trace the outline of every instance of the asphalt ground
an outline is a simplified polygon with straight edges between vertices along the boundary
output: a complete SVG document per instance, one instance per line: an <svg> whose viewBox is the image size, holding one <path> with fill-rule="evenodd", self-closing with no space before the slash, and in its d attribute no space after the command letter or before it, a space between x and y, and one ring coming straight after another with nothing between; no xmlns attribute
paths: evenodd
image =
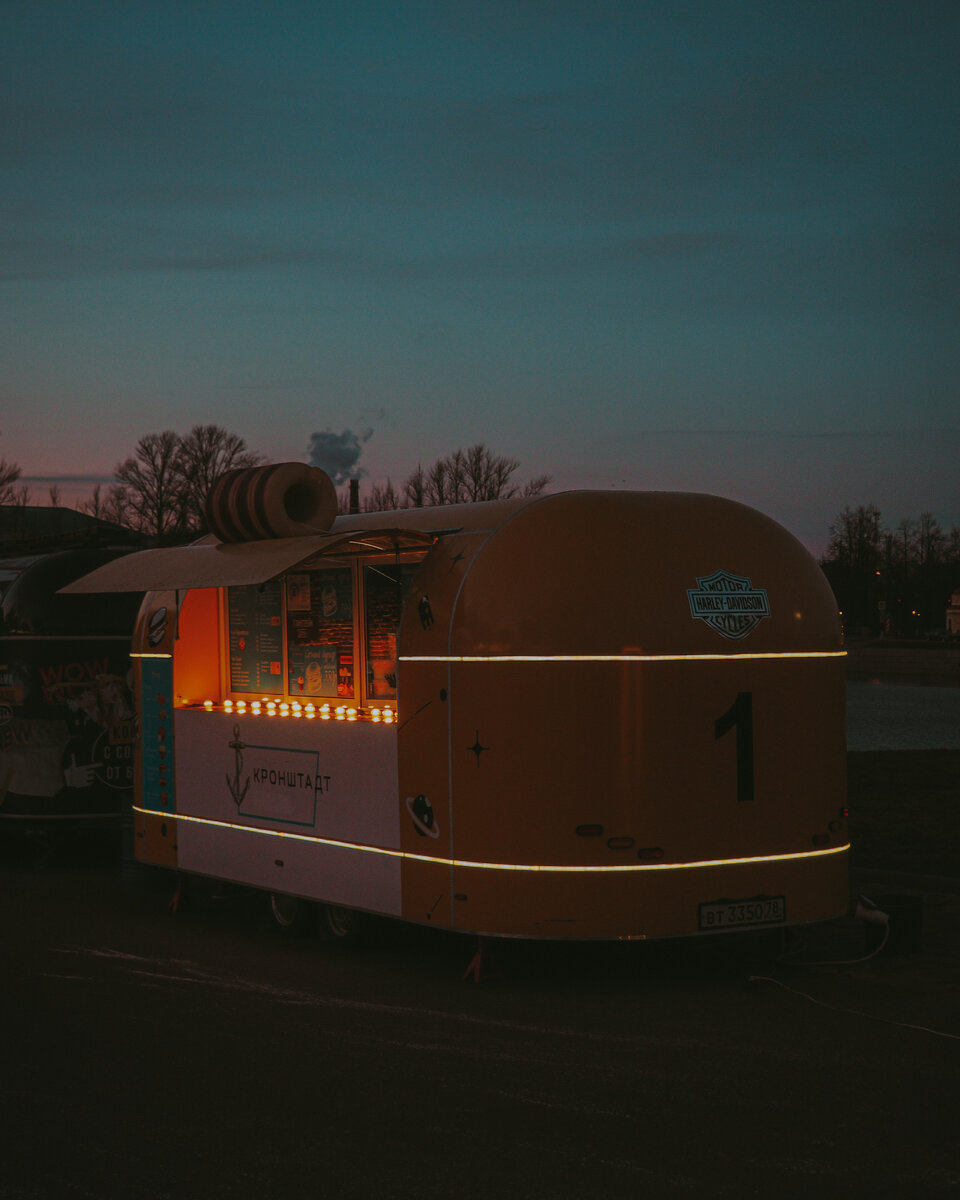
<svg viewBox="0 0 960 1200"><path fill-rule="evenodd" d="M4 1109L0 1196L7 1198L432 1197L891 1197L956 1195L960 1187L956 1088L960 1075L960 896L912 887L896 873L855 879L853 888L918 902L923 921L898 948L874 954L877 927L851 918L812 928L785 946L769 936L738 935L641 945L496 942L479 983L464 975L476 944L460 936L384 923L370 945L353 951L279 936L253 893L196 894L171 912L172 881L164 875L122 869L112 848L64 850L44 861L24 845L0 845L5 968L2 992Z"/></svg>

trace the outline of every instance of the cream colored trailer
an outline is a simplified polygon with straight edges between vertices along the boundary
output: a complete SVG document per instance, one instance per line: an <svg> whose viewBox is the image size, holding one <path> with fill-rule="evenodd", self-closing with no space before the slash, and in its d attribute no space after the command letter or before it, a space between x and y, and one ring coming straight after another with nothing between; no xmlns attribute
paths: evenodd
<svg viewBox="0 0 960 1200"><path fill-rule="evenodd" d="M87 590L148 589L133 637L142 722L136 798L136 853L141 860L322 904L327 914L359 910L480 934L575 938L650 938L819 921L841 915L848 906L843 651L835 599L815 561L785 529L747 506L708 495L585 491L476 504L320 519L324 531L238 542L216 540L129 556L84 580Z"/></svg>

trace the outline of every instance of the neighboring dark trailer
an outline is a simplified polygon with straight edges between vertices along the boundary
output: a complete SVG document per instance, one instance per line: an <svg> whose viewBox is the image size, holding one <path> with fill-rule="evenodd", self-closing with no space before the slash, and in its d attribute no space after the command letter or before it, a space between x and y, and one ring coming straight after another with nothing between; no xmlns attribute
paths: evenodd
<svg viewBox="0 0 960 1200"><path fill-rule="evenodd" d="M101 596L57 594L66 584L129 551L125 548L72 549L40 556L17 575L6 590L0 610L0 829L17 828L37 832L102 825L119 827L123 810L131 805L137 728L130 655L131 633L141 597L128 594Z"/></svg>

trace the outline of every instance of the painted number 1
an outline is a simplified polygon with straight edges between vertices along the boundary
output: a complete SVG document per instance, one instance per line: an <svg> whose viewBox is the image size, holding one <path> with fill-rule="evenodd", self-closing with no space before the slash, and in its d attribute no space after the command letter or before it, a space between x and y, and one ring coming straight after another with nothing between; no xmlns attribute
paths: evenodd
<svg viewBox="0 0 960 1200"><path fill-rule="evenodd" d="M754 765L752 692L740 692L732 706L714 722L715 732L715 739L719 739L735 727L736 737L737 801L752 801L754 797Z"/></svg>

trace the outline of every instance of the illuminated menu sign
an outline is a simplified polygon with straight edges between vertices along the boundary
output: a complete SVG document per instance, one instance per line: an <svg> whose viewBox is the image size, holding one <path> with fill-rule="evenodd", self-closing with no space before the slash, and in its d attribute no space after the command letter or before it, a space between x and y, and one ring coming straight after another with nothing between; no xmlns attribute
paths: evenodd
<svg viewBox="0 0 960 1200"><path fill-rule="evenodd" d="M280 694L283 690L282 657L282 603L280 582L274 581L261 585L228 588L228 608L230 687L232 691L265 694Z"/></svg>
<svg viewBox="0 0 960 1200"><path fill-rule="evenodd" d="M288 689L292 697L354 698L355 693L353 580L350 568L332 567L287 576Z"/></svg>

